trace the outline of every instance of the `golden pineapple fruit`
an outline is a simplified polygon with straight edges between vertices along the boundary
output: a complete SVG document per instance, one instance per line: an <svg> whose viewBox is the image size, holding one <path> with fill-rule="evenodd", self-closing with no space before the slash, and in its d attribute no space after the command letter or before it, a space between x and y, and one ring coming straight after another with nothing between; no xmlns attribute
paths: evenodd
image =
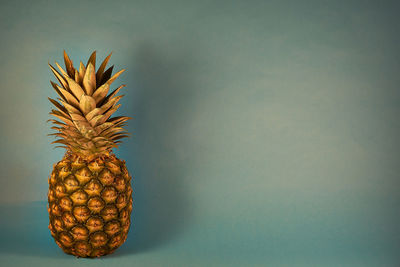
<svg viewBox="0 0 400 267"><path fill-rule="evenodd" d="M111 84L124 70L118 72L112 77L113 66L104 71L111 54L105 59L95 73L96 52L92 53L86 65L80 62L79 70L74 68L71 60L64 50L65 71L57 62L58 71L49 64L60 85L50 82L59 96L58 101L48 98L57 109L49 112L59 120L50 119L55 125L51 128L57 131L54 135L60 138L52 143L60 143L67 150L63 159L55 164L49 179L48 208L50 221L49 226L50 231L57 244L67 253L80 257L97 257L111 253L124 243L127 237L130 225L130 217L132 209L132 196L131 179L124 161L118 159L112 152L112 148L117 147L121 139L128 136L123 127L129 118L124 116L111 117L120 105L116 105L122 96L115 96L124 85L107 94Z"/></svg>

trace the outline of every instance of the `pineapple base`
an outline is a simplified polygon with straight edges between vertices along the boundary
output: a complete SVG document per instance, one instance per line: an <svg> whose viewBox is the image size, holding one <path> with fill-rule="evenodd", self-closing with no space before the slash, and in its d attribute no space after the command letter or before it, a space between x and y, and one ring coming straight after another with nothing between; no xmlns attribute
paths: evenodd
<svg viewBox="0 0 400 267"><path fill-rule="evenodd" d="M98 257L112 253L125 242L130 226L130 217L132 209L132 197L131 178L126 167L125 162L118 159L113 154L100 156L94 159L84 158L72 153L67 153L62 160L55 164L49 179L48 204L49 220L50 218L49 229L58 246L66 253L81 257Z"/></svg>

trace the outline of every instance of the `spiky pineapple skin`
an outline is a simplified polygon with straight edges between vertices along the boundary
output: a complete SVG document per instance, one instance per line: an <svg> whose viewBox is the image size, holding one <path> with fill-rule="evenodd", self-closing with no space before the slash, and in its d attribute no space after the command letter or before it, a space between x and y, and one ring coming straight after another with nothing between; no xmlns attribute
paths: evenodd
<svg viewBox="0 0 400 267"><path fill-rule="evenodd" d="M66 253L81 257L98 257L112 253L125 242L130 228L130 217L132 210L132 198L131 177L128 172L125 162L118 159L113 154L92 159L85 159L75 154L67 153L62 160L55 164L49 179L48 204L49 220L49 227L51 234L60 248Z"/></svg>

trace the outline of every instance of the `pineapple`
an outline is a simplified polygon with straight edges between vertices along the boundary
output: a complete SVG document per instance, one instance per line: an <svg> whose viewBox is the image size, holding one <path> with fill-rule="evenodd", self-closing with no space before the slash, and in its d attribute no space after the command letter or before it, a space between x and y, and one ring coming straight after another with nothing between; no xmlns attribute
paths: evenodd
<svg viewBox="0 0 400 267"><path fill-rule="evenodd" d="M105 70L111 55L107 56L95 73L96 51L92 53L86 65L80 62L79 70L74 68L72 62L64 50L65 71L56 61L57 70L49 64L51 70L58 80L59 85L51 81L52 86L59 96L58 101L48 98L56 108L49 113L57 118L50 120L56 133L51 134L59 138L54 142L65 148L66 152L62 160L55 164L49 179L48 208L50 222L49 227L52 236L65 253L71 254L79 257L98 257L112 253L125 242L130 226L130 216L132 209L132 191L130 183L131 178L126 167L125 161L120 160L112 153L112 149L120 144L120 139L128 136L123 127L130 118L123 116L110 117L121 106L116 104L122 96L115 96L124 85L120 86L109 94L108 93L111 84L124 70L118 72L112 76L113 66Z"/></svg>

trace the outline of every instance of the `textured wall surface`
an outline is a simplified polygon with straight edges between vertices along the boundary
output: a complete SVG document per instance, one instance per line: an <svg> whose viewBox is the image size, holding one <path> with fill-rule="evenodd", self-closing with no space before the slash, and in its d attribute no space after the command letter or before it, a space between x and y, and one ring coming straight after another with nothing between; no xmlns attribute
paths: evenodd
<svg viewBox="0 0 400 267"><path fill-rule="evenodd" d="M4 1L0 2L0 94L0 265L67 266L84 262L88 265L121 266L295 266L399 266L400 232L399 154L400 108L400 33L399 5L391 1L133 1ZM127 69L116 84L126 84L120 113L135 117L127 128L134 133L115 153L126 161L134 179L134 224L126 244L114 255L97 260L79 260L63 254L53 241L47 228L48 219L46 209L47 179L53 164L63 157L62 149L52 149L48 119L51 106L46 97L56 95L49 83L53 77L46 63L62 60L63 48L69 53L75 64L86 61L94 49L101 60L112 50L111 64L117 69Z"/></svg>

